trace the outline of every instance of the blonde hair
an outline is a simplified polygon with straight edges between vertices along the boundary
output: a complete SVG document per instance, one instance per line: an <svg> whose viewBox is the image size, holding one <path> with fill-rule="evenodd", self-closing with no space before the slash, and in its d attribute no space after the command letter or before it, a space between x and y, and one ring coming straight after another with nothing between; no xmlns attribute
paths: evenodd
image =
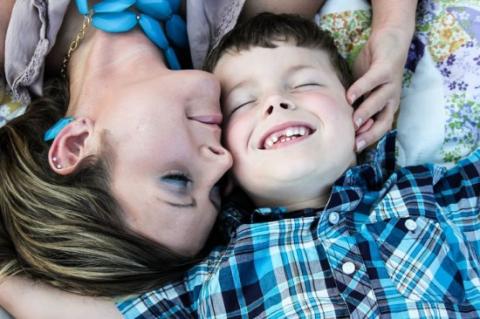
<svg viewBox="0 0 480 319"><path fill-rule="evenodd" d="M78 173L68 176L57 175L50 169L47 159L49 144L43 141L43 133L65 113L68 99L64 84L57 81L45 89L45 96L32 103L24 115L12 121L0 130L0 279L12 275L26 275L71 292L95 296L107 296L112 297L148 291L181 274L191 263L152 241L131 231L123 222L121 208L111 194L109 182L108 156L101 154L95 158L89 158Z"/></svg>

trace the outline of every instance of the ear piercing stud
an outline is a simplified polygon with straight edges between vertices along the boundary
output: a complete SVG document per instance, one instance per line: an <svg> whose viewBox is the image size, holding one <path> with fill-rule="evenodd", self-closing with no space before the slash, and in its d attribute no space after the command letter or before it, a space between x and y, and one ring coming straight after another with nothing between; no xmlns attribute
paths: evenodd
<svg viewBox="0 0 480 319"><path fill-rule="evenodd" d="M58 169L62 169L63 167L61 164L57 163L57 159L58 160L56 157L52 157L52 162L53 162L55 167Z"/></svg>

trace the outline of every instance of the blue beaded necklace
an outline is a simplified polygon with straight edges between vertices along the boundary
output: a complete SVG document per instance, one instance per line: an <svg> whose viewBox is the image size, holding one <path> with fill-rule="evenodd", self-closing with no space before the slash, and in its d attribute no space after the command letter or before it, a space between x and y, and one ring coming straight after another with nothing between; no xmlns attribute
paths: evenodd
<svg viewBox="0 0 480 319"><path fill-rule="evenodd" d="M80 13L86 17L81 31L72 44L62 66L62 73L66 74L66 66L72 52L78 47L80 40L84 37L86 29L90 21L94 27L103 31L117 33L130 31L138 24L148 38L163 51L165 58L170 69L176 70L181 69L180 64L176 55L168 40L169 40L176 46L182 48L186 48L188 44L186 25L182 18L178 14L181 0L104 0L94 5L90 10L88 6L88 0L75 0L76 5ZM75 119L72 117L66 117L61 119L48 130L45 132L44 141L52 141L64 127ZM163 27L161 23L165 24L165 32Z"/></svg>
<svg viewBox="0 0 480 319"><path fill-rule="evenodd" d="M90 10L88 6L88 0L75 0L78 9L81 14L85 16L91 16L93 26L103 31L117 33L130 31L138 24L148 38L163 51L165 58L170 69L177 70L181 68L179 61L173 49L170 45L169 40L177 47L182 48L186 48L188 44L186 25L184 21L178 14L180 6L181 0L104 0L94 5ZM164 24L165 28L161 25Z"/></svg>

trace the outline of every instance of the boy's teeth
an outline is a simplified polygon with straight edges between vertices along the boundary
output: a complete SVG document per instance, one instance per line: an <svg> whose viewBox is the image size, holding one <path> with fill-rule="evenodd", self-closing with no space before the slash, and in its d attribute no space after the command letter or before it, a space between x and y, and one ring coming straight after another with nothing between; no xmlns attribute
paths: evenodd
<svg viewBox="0 0 480 319"><path fill-rule="evenodd" d="M291 127L287 129L279 132L277 132L272 134L265 140L264 145L264 149L270 149L277 143L281 143L285 142L290 141L297 138L297 137L304 136L309 134L309 129L305 127Z"/></svg>

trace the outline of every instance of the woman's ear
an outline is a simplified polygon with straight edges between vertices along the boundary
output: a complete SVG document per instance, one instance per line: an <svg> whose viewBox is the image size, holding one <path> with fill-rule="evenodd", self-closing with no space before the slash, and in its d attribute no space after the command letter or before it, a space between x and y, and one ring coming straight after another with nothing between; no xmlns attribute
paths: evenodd
<svg viewBox="0 0 480 319"><path fill-rule="evenodd" d="M83 160L89 156L95 154L95 142L93 136L94 122L87 118L76 118L76 119L64 127L56 136L50 148L48 155L49 164L53 171L61 175L68 175L76 172Z"/></svg>

